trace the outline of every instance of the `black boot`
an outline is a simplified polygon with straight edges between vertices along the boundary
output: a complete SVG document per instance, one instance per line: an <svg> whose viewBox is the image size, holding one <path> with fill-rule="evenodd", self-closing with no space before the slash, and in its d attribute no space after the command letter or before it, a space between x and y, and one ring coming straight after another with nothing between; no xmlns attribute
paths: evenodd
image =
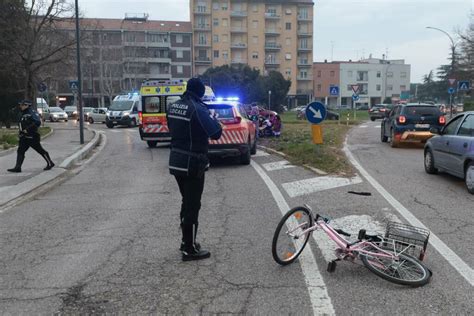
<svg viewBox="0 0 474 316"><path fill-rule="evenodd" d="M7 169L7 171L11 172L20 173L21 171L21 167L24 160L24 156L17 155L17 159L15 167L10 169Z"/></svg>
<svg viewBox="0 0 474 316"><path fill-rule="evenodd" d="M205 259L210 257L210 252L202 249L197 250L194 245L195 231L195 225L191 224L183 224L182 226L184 242L184 249L182 252L182 260L185 261L200 260Z"/></svg>
<svg viewBox="0 0 474 316"><path fill-rule="evenodd" d="M44 152L46 153L42 155L45 160L46 160L47 164L47 166L42 170L48 170L52 169L55 165L51 159L48 152Z"/></svg>
<svg viewBox="0 0 474 316"><path fill-rule="evenodd" d="M199 251L201 249L201 245L197 242L196 241L196 237L198 228L198 224L195 224L194 239L194 246L197 251ZM185 249L184 234L183 232L182 243L181 241L180 251L184 251ZM181 220L181 224L180 225L182 230L183 225Z"/></svg>

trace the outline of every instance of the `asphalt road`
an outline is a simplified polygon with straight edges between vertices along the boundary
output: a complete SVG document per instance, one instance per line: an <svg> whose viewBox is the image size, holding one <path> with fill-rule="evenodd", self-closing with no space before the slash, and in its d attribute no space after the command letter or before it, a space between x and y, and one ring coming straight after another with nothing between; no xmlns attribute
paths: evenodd
<svg viewBox="0 0 474 316"><path fill-rule="evenodd" d="M85 313L230 314L297 314L302 315L327 313L363 315L370 314L469 314L474 308L472 287L432 246L428 250L427 264L434 272L433 282L423 287L414 289L392 284L374 275L362 266L341 262L333 275L326 272L327 259L324 250L330 242L319 238L312 239L302 258L293 264L285 267L278 266L271 257L271 239L286 205L290 207L308 203L315 211L350 223L349 231L356 233L360 227L402 216L363 178L359 184L316 190L301 185L300 195L288 189L298 181L319 177L310 170L281 163L283 157L259 153L248 167L229 159L216 159L207 175L200 219L199 241L211 251L212 258L198 262L181 262L178 249L181 235L178 224L180 197L176 183L167 170L169 149L165 147L150 149L139 138L137 129L121 128L107 129L100 123L92 126L106 132L106 142L95 157L77 170L77 174L47 192L0 214L0 313L17 314ZM354 129L350 142L354 154L374 177L467 263L472 266L472 237L468 235L472 221L466 207L473 200L462 187L462 182L447 176L429 176L424 174L420 150L394 150L379 142L377 128ZM372 192L370 197L347 194L348 190Z"/></svg>

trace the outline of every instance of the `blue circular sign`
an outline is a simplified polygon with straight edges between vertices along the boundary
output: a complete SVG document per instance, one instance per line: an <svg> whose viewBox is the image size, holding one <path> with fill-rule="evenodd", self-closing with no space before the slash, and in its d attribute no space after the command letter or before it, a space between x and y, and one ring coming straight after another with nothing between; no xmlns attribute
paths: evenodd
<svg viewBox="0 0 474 316"><path fill-rule="evenodd" d="M355 94L352 95L352 100L354 101L358 101L359 99L359 95Z"/></svg>
<svg viewBox="0 0 474 316"><path fill-rule="evenodd" d="M314 124L319 124L326 118L327 112L325 105L320 102L313 102L309 104L308 104L305 111L307 120L311 123Z"/></svg>
<svg viewBox="0 0 474 316"><path fill-rule="evenodd" d="M448 89L448 93L450 94L454 94L455 90L455 89L451 87Z"/></svg>

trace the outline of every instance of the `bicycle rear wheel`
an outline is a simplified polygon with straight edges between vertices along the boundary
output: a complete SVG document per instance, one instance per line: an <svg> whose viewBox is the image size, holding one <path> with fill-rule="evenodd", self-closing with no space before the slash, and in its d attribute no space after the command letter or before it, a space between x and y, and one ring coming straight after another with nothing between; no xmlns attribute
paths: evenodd
<svg viewBox="0 0 474 316"><path fill-rule="evenodd" d="M304 233L304 230L312 226L312 216L309 210L304 207L300 206L290 209L284 216L279 223L274 234L272 245L272 254L275 261L281 265L287 265L295 261L301 253L308 242L311 232Z"/></svg>
<svg viewBox="0 0 474 316"><path fill-rule="evenodd" d="M430 281L431 271L417 259L411 256L401 253L403 254L398 254L398 260L395 259L361 254L361 259L364 265L372 272L378 276L388 281L398 284L416 287L425 285ZM395 253L390 249L382 248L386 251L395 255ZM380 252L378 249L372 248L370 252Z"/></svg>

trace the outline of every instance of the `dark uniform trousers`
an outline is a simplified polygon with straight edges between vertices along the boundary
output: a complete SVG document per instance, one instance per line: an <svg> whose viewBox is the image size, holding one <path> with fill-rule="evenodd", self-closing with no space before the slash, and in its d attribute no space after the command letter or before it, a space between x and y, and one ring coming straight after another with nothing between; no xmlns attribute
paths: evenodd
<svg viewBox="0 0 474 316"><path fill-rule="evenodd" d="M24 136L19 138L19 146L17 151L19 158L24 158L25 154L25 153L30 147L37 151L40 155L44 157L48 155L45 149L41 146L40 141L40 136L39 134L35 134L31 136Z"/></svg>
<svg viewBox="0 0 474 316"><path fill-rule="evenodd" d="M199 211L201 207L201 198L203 191L204 187L205 177L203 173L202 177L197 177L181 176L175 175L175 178L178 184L180 192L182 196L182 200L180 216L181 222L183 224L193 224L197 225L198 221Z"/></svg>

